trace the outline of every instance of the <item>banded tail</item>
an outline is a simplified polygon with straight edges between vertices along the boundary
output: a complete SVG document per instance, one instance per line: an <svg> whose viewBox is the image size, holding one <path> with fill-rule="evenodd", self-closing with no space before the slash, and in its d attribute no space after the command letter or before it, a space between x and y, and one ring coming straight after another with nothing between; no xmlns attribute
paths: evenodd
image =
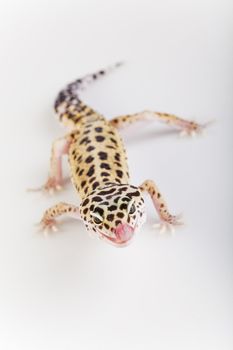
<svg viewBox="0 0 233 350"><path fill-rule="evenodd" d="M115 64L106 68L78 79L67 85L64 89L60 91L55 101L54 108L59 117L60 121L71 124L75 124L85 117L90 116L98 113L82 102L79 97L78 92L83 89L91 83L95 81L109 73L122 65L123 63L119 62Z"/></svg>

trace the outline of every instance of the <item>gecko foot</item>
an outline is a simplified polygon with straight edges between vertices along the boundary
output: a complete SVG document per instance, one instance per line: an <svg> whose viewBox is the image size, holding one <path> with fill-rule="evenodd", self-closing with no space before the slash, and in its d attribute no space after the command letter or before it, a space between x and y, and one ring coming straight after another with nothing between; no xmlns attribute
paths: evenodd
<svg viewBox="0 0 233 350"><path fill-rule="evenodd" d="M46 219L44 218L36 225L40 227L39 228L38 232L40 233L41 232L45 235L43 236L48 236L48 235L51 231L53 232L57 232L58 230L57 224L56 220L52 219Z"/></svg>
<svg viewBox="0 0 233 350"><path fill-rule="evenodd" d="M154 228L159 229L159 234L161 234L161 235L168 231L173 235L175 232L175 226L183 225L183 223L181 220L182 215L181 214L176 216L168 215L170 216L166 219L161 219L161 221L160 222L153 225Z"/></svg>
<svg viewBox="0 0 233 350"><path fill-rule="evenodd" d="M190 137L195 137L198 135L202 135L207 127L215 121L213 120L210 121L203 124L199 124L195 122L189 122L185 121L183 126L179 134L180 137L186 137L192 136Z"/></svg>
<svg viewBox="0 0 233 350"><path fill-rule="evenodd" d="M29 192L40 192L40 191L44 193L48 193L48 194L52 195L56 192L61 191L69 181L69 179L66 179L62 181L59 181L54 178L49 177L46 183L42 186L38 188L37 188L28 189Z"/></svg>

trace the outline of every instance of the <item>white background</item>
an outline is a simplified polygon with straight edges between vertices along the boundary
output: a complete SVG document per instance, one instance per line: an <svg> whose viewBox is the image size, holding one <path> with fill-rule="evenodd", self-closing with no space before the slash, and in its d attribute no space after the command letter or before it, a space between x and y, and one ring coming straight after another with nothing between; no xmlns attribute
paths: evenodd
<svg viewBox="0 0 233 350"><path fill-rule="evenodd" d="M233 91L232 56L232 2L227 0L177 1L93 1L34 1L21 0L17 1L0 1L0 10L1 168L0 294L0 350L139 349L214 349L229 350L233 346L232 223L232 95ZM38 222L47 207L60 200L78 203L72 186L53 198L47 198L40 194L27 194L25 188L41 185L46 180L51 141L64 133L53 116L52 104L57 92L66 82L119 60L125 60L125 66L89 88L83 95L84 100L108 117L150 109L172 112L187 118L194 118L203 123L215 117L216 123L208 129L205 136L194 140L179 139L175 133L156 123L139 125L123 133L126 145L133 184L138 184L147 178L154 179L164 194L173 213L183 212L185 224L172 239L167 235L160 237L151 227L158 219L148 198L147 202L148 220L132 245L124 249L118 249L87 236L82 223L65 221L60 232L46 239L37 233L34 223Z"/></svg>

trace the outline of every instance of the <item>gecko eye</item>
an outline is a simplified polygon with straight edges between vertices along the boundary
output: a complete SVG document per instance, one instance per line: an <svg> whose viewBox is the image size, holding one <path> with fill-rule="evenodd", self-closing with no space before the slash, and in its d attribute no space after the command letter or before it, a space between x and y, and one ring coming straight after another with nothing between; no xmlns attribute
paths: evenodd
<svg viewBox="0 0 233 350"><path fill-rule="evenodd" d="M102 220L98 217L94 216L93 219L94 223L97 224L101 224Z"/></svg>
<svg viewBox="0 0 233 350"><path fill-rule="evenodd" d="M103 212L102 212L103 210L99 208L96 208L93 214L92 215L94 223L99 225L100 224L102 223L103 219Z"/></svg>
<svg viewBox="0 0 233 350"><path fill-rule="evenodd" d="M136 208L134 204L132 203L129 207L128 212L130 215L134 214L136 210Z"/></svg>

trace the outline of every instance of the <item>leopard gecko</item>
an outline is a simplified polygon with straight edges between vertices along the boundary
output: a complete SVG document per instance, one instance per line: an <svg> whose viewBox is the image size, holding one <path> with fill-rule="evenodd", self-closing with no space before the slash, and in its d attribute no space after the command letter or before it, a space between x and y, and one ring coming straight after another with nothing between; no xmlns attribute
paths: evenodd
<svg viewBox="0 0 233 350"><path fill-rule="evenodd" d="M172 229L177 225L181 225L180 216L171 215L162 194L153 180L146 180L138 186L130 183L126 152L118 130L138 121L145 120L157 120L179 129L182 134L192 135L201 132L204 126L192 121L185 120L172 114L150 111L145 111L129 115L119 116L109 120L83 102L79 97L79 93L85 86L103 76L121 64L117 63L113 66L85 76L72 82L59 92L54 105L55 111L61 123L70 128L69 133L53 142L52 146L49 179L39 190L51 192L62 189L64 182L62 171L62 155L68 155L71 180L77 193L81 198L81 204L78 206L64 202L60 202L46 210L40 223L43 231L57 230L57 218L65 214L82 220L87 230L107 242L119 247L126 246L132 239L136 231L140 229L146 218L143 192L147 192L151 198L160 220L159 227L162 232L168 228Z"/></svg>

